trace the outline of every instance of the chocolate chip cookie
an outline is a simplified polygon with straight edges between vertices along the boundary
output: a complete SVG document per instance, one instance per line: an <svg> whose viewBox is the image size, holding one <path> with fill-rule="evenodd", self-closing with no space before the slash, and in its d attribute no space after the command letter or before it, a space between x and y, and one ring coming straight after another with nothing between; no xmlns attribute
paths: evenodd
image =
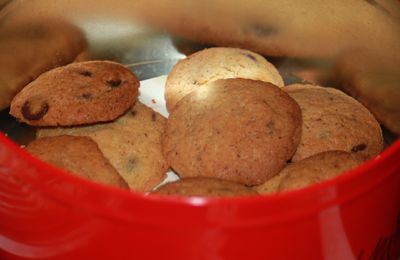
<svg viewBox="0 0 400 260"><path fill-rule="evenodd" d="M85 62L72 63L66 66L57 68L43 74L24 88L12 101L10 113L20 121L30 125L41 126L68 126L95 123L114 120L128 110L134 103L138 94L139 81L131 71L122 65L114 62L106 61L89 61Z"/></svg>
<svg viewBox="0 0 400 260"><path fill-rule="evenodd" d="M228 181L214 178L196 177L186 178L173 182L168 182L151 193L164 195L187 196L217 197L238 196L242 196L257 195L258 193L250 188L238 183Z"/></svg>
<svg viewBox="0 0 400 260"><path fill-rule="evenodd" d="M161 152L161 135L163 134L166 121L160 114L147 107L138 101L134 106L121 117L113 122L97 124L88 126L56 128L43 128L38 130L37 137L61 135L66 134L80 136L89 136L98 144L100 149L106 157L128 184L131 190L138 191L149 191L165 178L168 166Z"/></svg>
<svg viewBox="0 0 400 260"><path fill-rule="evenodd" d="M165 89L165 98L168 111L171 112L173 108L180 99L200 86L217 79L238 78L245 78L269 82L280 87L284 85L282 78L277 69L263 57L256 53L242 49L217 47L207 49L197 52L178 62L174 67L168 76Z"/></svg>
<svg viewBox="0 0 400 260"><path fill-rule="evenodd" d="M44 161L61 168L77 176L82 177L95 182L114 186L126 189L128 189L127 183L125 182L99 149L98 145L89 137L80 137L64 135L60 136L39 138L33 141L26 147L27 151Z"/></svg>
<svg viewBox="0 0 400 260"><path fill-rule="evenodd" d="M381 152L383 148L383 139L381 129L379 124L374 117L366 108L353 98L336 89L310 85L295 84L284 87L284 89L291 97L297 101L302 111L303 121L301 142L291 161L298 161L318 153L331 150L340 150L359 154L366 160L372 158Z"/></svg>
<svg viewBox="0 0 400 260"><path fill-rule="evenodd" d="M261 184L278 173L294 153L300 140L301 122L301 113L298 104L278 87L266 82L238 78L213 81L200 87L180 100L170 115L163 141L163 151L171 167L183 178L198 176L219 178L249 185Z"/></svg>

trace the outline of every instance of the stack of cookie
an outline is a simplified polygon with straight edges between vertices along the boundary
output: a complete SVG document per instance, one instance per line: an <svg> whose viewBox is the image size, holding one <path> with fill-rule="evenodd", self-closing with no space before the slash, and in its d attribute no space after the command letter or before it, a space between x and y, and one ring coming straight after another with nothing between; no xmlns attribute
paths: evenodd
<svg viewBox="0 0 400 260"><path fill-rule="evenodd" d="M192 195L197 193L192 190L187 192L189 183L199 194L204 195L204 185L211 187L210 178L214 178L215 182L225 181L239 183L261 193L275 192L300 188L331 178L377 155L382 150L383 142L380 126L370 112L357 101L338 90L324 87L297 84L284 87L283 81L275 67L258 54L246 50L230 48L212 48L198 52L179 62L168 76L165 91L166 104L170 114L163 140L163 152L170 166L182 179L181 183L160 187L158 192L163 194ZM206 182L191 178L207 178Z"/></svg>
<svg viewBox="0 0 400 260"><path fill-rule="evenodd" d="M76 63L47 72L30 84L13 99L10 113L20 121L39 127L36 140L27 146L28 151L47 161L77 174L95 181L142 192L183 196L237 196L252 195L297 189L326 180L355 167L379 154L384 146L380 125L368 110L357 101L338 90L319 86L297 84L285 86L282 78L277 69L263 57L251 51L233 48L209 48L193 54L177 63L168 76L165 88L166 106L170 114L168 119L137 101L139 82L131 72L120 64L104 61L96 61ZM170 167L181 179L172 183L162 184Z"/></svg>
<svg viewBox="0 0 400 260"><path fill-rule="evenodd" d="M107 61L89 61L72 64L52 70L43 74L34 81L26 86L12 101L10 113L20 121L34 126L38 126L37 139L27 146L27 150L44 160L79 176L88 178L94 181L137 191L149 191L156 185L163 180L168 167L161 153L161 137L166 119L154 111L137 101L139 82L134 74L121 64Z"/></svg>

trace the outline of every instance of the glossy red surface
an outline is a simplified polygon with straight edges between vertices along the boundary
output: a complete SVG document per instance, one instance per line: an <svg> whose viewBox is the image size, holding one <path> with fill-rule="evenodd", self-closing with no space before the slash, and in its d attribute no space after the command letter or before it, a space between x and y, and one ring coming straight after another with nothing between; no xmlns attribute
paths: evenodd
<svg viewBox="0 0 400 260"><path fill-rule="evenodd" d="M305 189L276 195L226 199L182 198L150 196L98 185L76 177L44 163L32 157L0 133L0 259L30 258L35 259L245 259L396 259L400 252L400 140L395 143L376 158L337 178Z"/></svg>

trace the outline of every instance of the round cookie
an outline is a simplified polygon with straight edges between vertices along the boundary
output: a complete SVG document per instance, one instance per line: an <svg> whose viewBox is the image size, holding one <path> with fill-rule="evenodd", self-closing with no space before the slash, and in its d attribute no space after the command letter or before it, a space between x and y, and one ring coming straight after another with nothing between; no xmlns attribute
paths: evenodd
<svg viewBox="0 0 400 260"><path fill-rule="evenodd" d="M163 141L163 152L170 166L183 178L198 176L219 178L249 185L261 184L278 173L294 153L299 142L301 127L301 113L297 103L278 87L266 82L238 78L219 80L212 82L200 87L180 100L170 115Z"/></svg>
<svg viewBox="0 0 400 260"><path fill-rule="evenodd" d="M89 137L80 137L64 135L63 136L47 137L42 138L32 141L26 148L27 151L44 161L61 168L77 176L85 178L95 182L110 185L121 188L128 189L127 183L125 182L99 149L98 145Z"/></svg>
<svg viewBox="0 0 400 260"><path fill-rule="evenodd" d="M340 150L360 154L366 161L380 153L383 148L383 139L381 129L379 124L370 112L356 100L337 89L309 85L293 84L283 88L299 105L302 111L303 123L301 140L298 148L292 159L295 162L311 156L318 153L331 150Z"/></svg>
<svg viewBox="0 0 400 260"><path fill-rule="evenodd" d="M133 108L124 115L113 122L92 125L88 126L57 128L42 128L37 131L37 137L61 135L64 134L82 136L89 136L98 144L100 149L106 157L128 184L131 190L138 191L149 191L158 184L166 177L166 173L168 166L161 152L161 136L164 130L166 119L156 112L137 101Z"/></svg>
<svg viewBox="0 0 400 260"><path fill-rule="evenodd" d="M216 47L203 50L195 53L180 61L174 66L167 78L165 90L165 98L168 111L171 112L173 108L179 100L200 86L212 81L219 79L236 78L244 78L265 81L281 87L284 85L283 80L277 69L263 57L256 53L243 49Z"/></svg>
<svg viewBox="0 0 400 260"><path fill-rule="evenodd" d="M134 103L138 94L139 81L136 77L129 69L118 63L106 61L88 61L82 62L74 63L48 71L26 86L21 92L16 95L11 104L10 114L17 118L17 119L30 125L41 126L68 126L94 123L114 120L128 110Z"/></svg>
<svg viewBox="0 0 400 260"><path fill-rule="evenodd" d="M314 155L303 160L292 163L285 167L280 174L282 176L279 186L278 191L284 191L298 189L330 179L348 170L355 168L363 162L362 158L358 155L342 151L329 151Z"/></svg>
<svg viewBox="0 0 400 260"><path fill-rule="evenodd" d="M187 196L217 197L258 195L258 193L250 188L240 184L233 182L218 179L214 178L196 177L192 177L190 178L184 178L174 182L170 182L165 184L151 193L164 195Z"/></svg>

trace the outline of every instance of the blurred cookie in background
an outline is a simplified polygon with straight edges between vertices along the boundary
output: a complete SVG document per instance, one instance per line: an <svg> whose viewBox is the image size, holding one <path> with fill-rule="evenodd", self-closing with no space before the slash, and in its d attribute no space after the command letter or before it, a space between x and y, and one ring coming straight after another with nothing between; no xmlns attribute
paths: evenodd
<svg viewBox="0 0 400 260"><path fill-rule="evenodd" d="M79 28L72 24L57 18L47 17L42 18L28 19L10 19L0 24L0 110L4 109L8 107L13 97L26 85L43 73L53 68L73 62L79 54L83 52L87 47L87 43L84 35Z"/></svg>
<svg viewBox="0 0 400 260"><path fill-rule="evenodd" d="M371 111L380 123L396 135L400 135L400 59L395 56L389 56L369 50L357 50L357 51L345 53L338 60L336 66L336 71L337 77L340 82L340 88L347 93L359 101Z"/></svg>

